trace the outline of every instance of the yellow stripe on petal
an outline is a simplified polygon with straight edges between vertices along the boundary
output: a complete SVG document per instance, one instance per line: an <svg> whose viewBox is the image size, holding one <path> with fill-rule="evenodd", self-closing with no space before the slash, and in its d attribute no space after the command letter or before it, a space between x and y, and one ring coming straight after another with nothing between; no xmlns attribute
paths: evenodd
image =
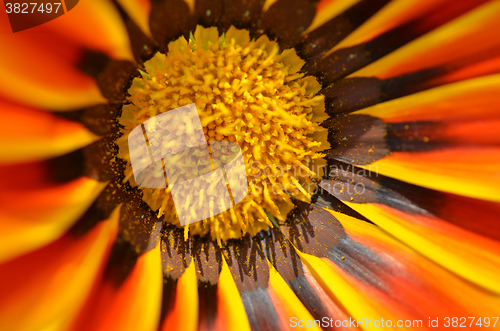
<svg viewBox="0 0 500 331"><path fill-rule="evenodd" d="M97 276L104 266L118 231L118 224L119 208L116 208L108 220L100 223L82 238L76 239L67 235L52 244L32 253L15 260L0 265L0 330L33 331L54 328L68 324L75 316L83 305Z"/></svg>
<svg viewBox="0 0 500 331"><path fill-rule="evenodd" d="M149 17L151 9L151 4L150 0L117 0L118 2L142 31L148 36L152 38L149 26Z"/></svg>
<svg viewBox="0 0 500 331"><path fill-rule="evenodd" d="M104 320L97 330L102 331L116 330L125 331L157 331L159 323L161 308L163 281L163 276L160 252L160 244L155 248L141 255L138 259L132 271L119 289L114 299L111 307Z"/></svg>
<svg viewBox="0 0 500 331"><path fill-rule="evenodd" d="M273 266L272 263L268 262L270 271L269 287L269 291L273 300L274 305L276 309L281 311L285 318L284 325L289 325L293 322L292 318L296 318L296 321L303 321L303 327L297 327L297 329L310 330L321 330L320 325L316 324L314 318L304 306L278 272Z"/></svg>
<svg viewBox="0 0 500 331"><path fill-rule="evenodd" d="M334 269L331 263L326 259L303 253L297 250L302 262L303 262L314 277L333 300L340 303L347 311L351 315L353 319L362 318L364 322L356 325L365 330L378 330L381 328L372 326L365 324L366 320L377 321L390 319L395 326L398 319L387 311L383 306L377 303L375 298L371 298L369 293L362 293L349 281L340 274L339 269ZM403 330L406 328L399 328Z"/></svg>
<svg viewBox="0 0 500 331"><path fill-rule="evenodd" d="M458 59L479 54L500 46L500 39L491 36L491 31L500 31L500 2L494 1L484 5L473 11L423 36L352 74L348 77L375 77L385 79L407 73L448 63Z"/></svg>
<svg viewBox="0 0 500 331"><path fill-rule="evenodd" d="M224 325L228 325L230 329L234 329L240 331L250 331L250 327L244 306L242 302L240 294L237 288L228 266L224 258L221 272L219 276L218 285L218 291L219 307L224 320Z"/></svg>
<svg viewBox="0 0 500 331"><path fill-rule="evenodd" d="M396 152L368 165L361 165L360 167L374 171L380 174L413 184L432 189L470 197L492 201L500 202L500 149L496 147L474 148L458 147L434 151L414 153L410 152Z"/></svg>
<svg viewBox="0 0 500 331"><path fill-rule="evenodd" d="M429 285L435 297L454 302L444 307L439 307L445 315L451 309L456 312L457 316L489 316L496 316L500 311L500 297L495 294L480 287L473 286L466 280L440 266L403 243L383 230L378 226L335 211L328 210L342 225L349 237L374 251L379 255L386 256L397 265L406 267L413 279L406 279L405 287L414 282L414 291L421 291L423 285L429 292ZM408 300L400 294L395 293L396 297ZM390 281L397 281L396 277L388 276Z"/></svg>
<svg viewBox="0 0 500 331"><path fill-rule="evenodd" d="M421 225L411 224L405 221L404 217L410 217L408 215L389 207L376 204L360 204L344 202L350 207L369 219L386 231L431 260L450 270L471 282L476 284L496 293L500 293L500 283L498 276L500 269L500 257L497 252L491 252L486 248L481 247L456 239L445 234L430 230Z"/></svg>
<svg viewBox="0 0 500 331"><path fill-rule="evenodd" d="M325 57L336 50L351 47L363 43L372 39L391 29L420 15L429 9L449 0L392 0L377 13L363 24L326 54Z"/></svg>
<svg viewBox="0 0 500 331"><path fill-rule="evenodd" d="M332 0L330 1L323 1L318 3L317 11L315 16L310 26L302 34L306 34L319 27L340 14L354 5L361 0Z"/></svg>
<svg viewBox="0 0 500 331"><path fill-rule="evenodd" d="M65 36L69 39L88 48L104 52L113 58L134 61L127 29L116 7L111 0L101 0L97 1L81 1L70 11L57 19L44 24L41 28L50 30Z"/></svg>
<svg viewBox="0 0 500 331"><path fill-rule="evenodd" d="M5 125L0 132L0 163L17 163L35 161L49 158L61 155L85 146L97 140L99 138L92 133L81 123L66 120L44 111L25 107L5 101L0 100L0 116Z"/></svg>
<svg viewBox="0 0 500 331"><path fill-rule="evenodd" d="M57 186L33 190L0 192L0 261L4 261L36 249L57 239L85 212L104 188L106 184L85 177Z"/></svg>
<svg viewBox="0 0 500 331"><path fill-rule="evenodd" d="M0 95L9 99L40 108L55 110L65 110L76 109L107 102L94 79L80 70L77 66L83 53L83 47L66 37L46 29L41 31L37 28L46 27L44 24L34 28L16 33L0 33L0 71L2 75L0 82ZM3 23L0 19L0 29L8 29ZM65 17L65 15L51 22L56 22Z"/></svg>
<svg viewBox="0 0 500 331"><path fill-rule="evenodd" d="M197 331L199 310L198 301L198 284L194 262L193 258L189 266L178 280L177 283L177 289L174 308L169 313L166 317L161 329L164 331L176 330L191 331Z"/></svg>
<svg viewBox="0 0 500 331"><path fill-rule="evenodd" d="M498 114L497 106L500 101L500 75L498 74L468 80L438 87L386 102L354 112L353 114L364 114L380 118L387 122L433 121L452 120L456 119L471 118L478 120L493 117L493 115Z"/></svg>

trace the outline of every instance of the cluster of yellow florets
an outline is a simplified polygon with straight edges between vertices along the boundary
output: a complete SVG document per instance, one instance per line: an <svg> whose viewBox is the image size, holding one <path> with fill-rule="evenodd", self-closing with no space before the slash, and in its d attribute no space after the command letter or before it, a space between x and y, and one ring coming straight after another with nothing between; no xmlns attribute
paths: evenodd
<svg viewBox="0 0 500 331"><path fill-rule="evenodd" d="M129 132L138 125L157 115L195 102L206 141L229 141L239 143L246 166L250 194L234 207L222 213L186 227L185 233L204 235L210 233L214 239L221 240L240 237L248 232L253 235L275 222L275 218L283 220L293 206L289 195L302 199L308 199L314 186L311 178L319 175L311 170L311 164L323 157L318 152L329 147L326 141L326 132L318 125L327 117L324 111L324 97L316 94L321 88L315 78L298 73L304 63L291 48L280 52L277 43L263 36L256 40L250 40L248 31L231 28L220 37L217 28L206 28L198 27L189 41L182 37L168 45L168 54L157 53L148 61L144 63L145 69L140 78L135 78L129 91L131 104L124 105L120 122L124 127L124 135L120 141L120 156L128 160L127 137ZM169 223L178 224L174 205L169 189L152 189L142 188L144 201ZM211 156L216 158L228 152L221 143L210 151ZM134 184L131 169L125 178Z"/></svg>

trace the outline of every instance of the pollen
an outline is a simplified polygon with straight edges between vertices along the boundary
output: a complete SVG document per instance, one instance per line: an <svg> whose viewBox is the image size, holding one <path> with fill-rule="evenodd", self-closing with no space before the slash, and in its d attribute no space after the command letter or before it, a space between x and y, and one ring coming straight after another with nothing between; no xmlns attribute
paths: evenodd
<svg viewBox="0 0 500 331"><path fill-rule="evenodd" d="M323 95L318 94L321 88L316 79L301 72L304 62L293 49L280 50L278 44L264 35L255 40L251 40L248 31L232 27L220 35L216 27L206 28L198 26L187 41L183 36L169 44L167 55L159 52L146 62L138 77L134 78L129 93L128 103L123 106L119 121L124 135L118 140L119 156L129 163L124 178L142 191L144 201L164 222L180 226L169 187L156 189L139 187L134 180L127 143L127 138L131 130L151 118L170 110L195 103L202 126L206 141L230 141L239 145L244 160L248 184L248 194L243 200L224 212L185 226L185 237L192 235L209 235L221 245L225 240L242 237L247 233L255 235L262 230L277 226L286 219L288 213L294 206L293 199L309 201L316 188L315 181L321 174L322 167L325 163L321 152L330 147L326 138L327 132L319 124L326 119ZM207 164L211 157L218 157L227 153L223 144L218 144L205 156Z"/></svg>

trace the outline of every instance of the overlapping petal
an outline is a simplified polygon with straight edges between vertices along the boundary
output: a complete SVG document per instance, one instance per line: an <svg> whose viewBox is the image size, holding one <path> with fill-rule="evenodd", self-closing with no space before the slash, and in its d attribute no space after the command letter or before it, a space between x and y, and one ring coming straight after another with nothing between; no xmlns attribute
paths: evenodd
<svg viewBox="0 0 500 331"><path fill-rule="evenodd" d="M6 100L2 116L10 123L26 124L19 130L15 125L0 134L0 140L12 142L3 148L0 163L27 162L60 155L88 144L96 138L81 125L41 112L37 109L70 110L107 102L124 102L128 77L135 70L127 29L135 46L141 44L142 51L133 50L137 59L183 33L187 36L197 23L228 28L231 24L276 38L282 47L296 46L298 53L310 60L302 70L310 69L322 81L329 114L358 112L326 121L333 149L326 153L331 165L352 167L325 178L318 186L331 194L317 194L311 204L297 201L287 223L253 237L247 236L221 247L206 238L196 241L184 240L184 233L166 228L150 212L140 213L139 199L123 197L122 178L106 166L113 147L111 136L85 149L101 180L113 179L98 203L108 207L126 200L127 205L114 211L109 220L99 223L81 239L65 232L81 216L105 185L81 178L58 186L41 180L45 173L40 164L23 165L22 169L39 183L30 187L0 194L0 262L0 291L7 294L0 299L0 329L17 330L57 329L70 323L73 330L167 330L292 329L292 319L311 321L327 316L342 321L360 317L373 320L422 320L425 327L428 317L465 316L495 316L499 305L500 228L494 222L499 209L500 159L497 106L500 76L488 75L500 71L498 38L491 38L491 31L498 30L499 3L478 1L374 1L350 0L317 1L181 1L117 0L130 19L124 23L111 1L82 2L62 18L47 24L36 36L27 32L0 37L0 45L11 45L0 57L0 68L9 78L0 84L1 97L28 104L35 109L22 107ZM159 44L135 37L134 24ZM350 194L345 191L361 182L368 192ZM379 175L348 175L364 168ZM1 25L6 28L6 16L0 13ZM342 323L338 329L359 329ZM50 295L63 290L65 294L57 298ZM15 167L2 165L2 169L12 171ZM103 268L114 242L111 258ZM175 18L165 23L165 14ZM372 329L365 322L360 329Z"/></svg>
<svg viewBox="0 0 500 331"><path fill-rule="evenodd" d="M84 127L81 123L65 120L44 111L23 106L4 100L0 100L0 115L6 125L0 132L0 139L2 142L0 149L0 163L16 163L36 161L62 155L87 145L99 138L93 134Z"/></svg>
<svg viewBox="0 0 500 331"><path fill-rule="evenodd" d="M403 123L398 132L400 136L405 136L404 131L411 129L409 124L416 121L422 125L414 127L405 138L398 138L398 133L394 133L394 139L389 138L389 144L393 151L392 154L365 166L375 169L381 174L429 188L498 202L500 182L498 140L496 134L488 135L488 124L484 125L485 130L477 130L477 120L492 124L498 117L496 109L500 76L493 75L443 86L368 108L354 113L378 117L390 123ZM439 130L426 135L432 126ZM469 139L469 133L474 135Z"/></svg>
<svg viewBox="0 0 500 331"><path fill-rule="evenodd" d="M71 330L141 330L150 331L157 330L160 314L160 309L162 286L162 277L160 259L159 244L156 248L140 256L124 279L117 282L116 275L108 267L102 281L97 282L88 300L78 316L73 322Z"/></svg>
<svg viewBox="0 0 500 331"><path fill-rule="evenodd" d="M65 233L92 204L105 185L89 178L79 178L79 179L63 184L34 189L20 189L11 186L8 191L0 191L0 261L4 261L39 248L55 240Z"/></svg>
<svg viewBox="0 0 500 331"><path fill-rule="evenodd" d="M79 311L88 295L95 280L102 271L105 262L110 251L118 230L118 212L114 212L109 219L100 223L83 237L77 238L69 233L52 243L36 251L0 265L0 284L2 295L0 299L0 329L5 330L26 330L59 329L67 326L71 320Z"/></svg>

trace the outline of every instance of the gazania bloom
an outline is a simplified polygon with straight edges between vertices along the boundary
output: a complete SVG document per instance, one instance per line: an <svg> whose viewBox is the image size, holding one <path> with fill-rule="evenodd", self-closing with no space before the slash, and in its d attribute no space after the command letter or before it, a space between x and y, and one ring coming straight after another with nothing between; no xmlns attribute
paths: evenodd
<svg viewBox="0 0 500 331"><path fill-rule="evenodd" d="M0 113L3 125L0 131L0 331L76 330L186 330L377 329L384 327L419 329L466 327L482 330L500 328L500 22L500 1L477 0L137 0L83 0L63 16L31 29L11 34L6 12L0 9ZM194 103L203 129L193 138L216 142L208 152L190 150L183 155L190 165L174 171L176 178L193 178L213 169L213 158L225 158L240 146L249 193L230 208L222 208L218 199L199 200L200 207L221 208L222 212L182 227L178 218L184 207L174 204L172 185L161 188L139 185L164 175L162 169L141 180L134 176L131 131L154 117ZM172 135L189 143L188 128L168 121L152 131L168 128ZM164 150L163 140L150 141L147 146ZM210 189L200 184L193 196L200 197Z"/></svg>

